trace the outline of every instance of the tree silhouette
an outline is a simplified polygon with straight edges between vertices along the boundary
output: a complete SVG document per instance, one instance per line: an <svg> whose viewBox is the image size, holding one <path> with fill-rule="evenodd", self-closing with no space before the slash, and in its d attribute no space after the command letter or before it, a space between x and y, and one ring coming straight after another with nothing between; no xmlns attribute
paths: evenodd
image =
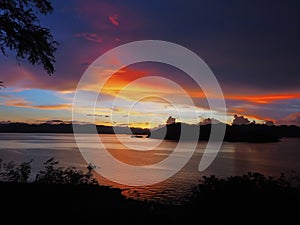
<svg viewBox="0 0 300 225"><path fill-rule="evenodd" d="M16 57L17 61L25 59L33 65L42 65L49 75L53 74L55 70L54 66L55 60L54 53L57 49L58 43L52 39L53 37L49 29L41 26L38 18L38 14L42 14L45 15L52 12L53 8L49 0L0 0L0 49L3 55L7 56L7 50L16 51ZM4 85L0 82L0 87Z"/></svg>
<svg viewBox="0 0 300 225"><path fill-rule="evenodd" d="M0 81L0 89L3 87L5 87L2 81Z"/></svg>

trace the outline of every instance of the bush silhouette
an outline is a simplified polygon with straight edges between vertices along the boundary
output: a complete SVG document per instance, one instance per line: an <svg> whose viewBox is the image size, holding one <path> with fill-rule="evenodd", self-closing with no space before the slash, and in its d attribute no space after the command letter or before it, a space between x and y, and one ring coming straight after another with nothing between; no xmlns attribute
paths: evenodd
<svg viewBox="0 0 300 225"><path fill-rule="evenodd" d="M24 162L19 165L18 165L11 161L7 163L3 163L2 159L0 159L0 181L8 182L23 183L27 182L29 178L31 171L31 161L27 162Z"/></svg>
<svg viewBox="0 0 300 225"><path fill-rule="evenodd" d="M39 183L62 184L70 184L74 185L85 184L92 184L97 185L98 181L94 178L90 170L86 173L73 167L63 168L65 167L58 167L56 166L60 163L59 162L54 160L54 158L51 158L44 163L45 169L40 171L37 175L35 181L35 182Z"/></svg>
<svg viewBox="0 0 300 225"><path fill-rule="evenodd" d="M63 167L59 167L59 162L54 160L54 158L51 158L44 163L44 169L39 172L36 176L34 181L35 183L54 184L67 184L76 185L85 184L98 185L98 181L93 177L91 170L88 170L85 174L83 171L79 170L74 167L69 167L65 168ZM31 164L32 160L28 162L24 162L18 165L13 162L3 163L2 159L0 159L0 181L5 182L24 183L28 182L31 172Z"/></svg>

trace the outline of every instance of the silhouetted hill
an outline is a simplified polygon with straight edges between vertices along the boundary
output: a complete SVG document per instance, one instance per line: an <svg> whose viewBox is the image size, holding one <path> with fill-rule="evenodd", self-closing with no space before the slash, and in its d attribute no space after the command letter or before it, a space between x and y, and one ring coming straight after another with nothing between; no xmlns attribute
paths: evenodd
<svg viewBox="0 0 300 225"><path fill-rule="evenodd" d="M270 126L258 124L244 125L232 125L216 124L217 130L219 126L226 126L226 130L224 138L224 141L233 142L277 142L283 137L300 137L300 127L294 126ZM208 140L211 130L211 124L203 125L192 125L180 123L172 123L174 124L167 125L151 132L147 137L154 138L172 140L180 140L181 130L185 131L182 134L181 140L186 140L198 138L198 140ZM199 128L200 128L199 136L196 137L197 133Z"/></svg>
<svg viewBox="0 0 300 225"><path fill-rule="evenodd" d="M15 123L14 123L9 123L5 124L0 124L0 132L13 133L73 133L73 128L72 124L66 124L62 123L58 124L50 124L46 123L40 124ZM143 134L145 135L149 133L149 129L135 128L121 127L115 126L117 127L98 125L96 127L98 133L109 134L119 133L122 134L131 134L131 132L134 134ZM91 133L95 130L95 125L87 124L76 124L77 129L82 133Z"/></svg>

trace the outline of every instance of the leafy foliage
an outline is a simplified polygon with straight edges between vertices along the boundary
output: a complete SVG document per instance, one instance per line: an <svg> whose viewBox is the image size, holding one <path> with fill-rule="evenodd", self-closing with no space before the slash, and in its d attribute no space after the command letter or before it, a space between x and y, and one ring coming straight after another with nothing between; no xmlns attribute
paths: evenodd
<svg viewBox="0 0 300 225"><path fill-rule="evenodd" d="M1 82L0 80L0 89L3 87L5 87L2 80Z"/></svg>
<svg viewBox="0 0 300 225"><path fill-rule="evenodd" d="M267 194L271 194L275 195L285 193L291 193L299 190L300 181L299 176L291 174L291 176L287 177L282 173L279 178L270 177L272 176L267 177L259 173L248 172L247 174L240 176L232 176L225 178L218 178L214 175L208 176L203 176L198 185L193 187L193 195L191 199L195 202L200 202L205 199L210 197L215 198L220 198L226 196L228 197L233 196L240 196L240 198L235 199L245 199L246 197L250 199L254 197L255 198L258 196L266 196Z"/></svg>
<svg viewBox="0 0 300 225"><path fill-rule="evenodd" d="M44 163L45 168L36 175L34 182L38 183L51 184L67 184L76 185L85 184L98 185L97 180L93 176L91 171L89 169L86 173L73 167L63 168L65 167L58 167L59 163L52 158L51 158ZM25 183L28 182L31 172L31 161L22 163L18 165L13 162L3 163L0 158L0 181L5 182Z"/></svg>
<svg viewBox="0 0 300 225"><path fill-rule="evenodd" d="M22 163L19 165L18 165L13 162L3 163L1 159L0 160L0 180L6 182L13 182L24 183L28 181L30 175L31 169L31 161Z"/></svg>
<svg viewBox="0 0 300 225"><path fill-rule="evenodd" d="M0 0L0 50L4 56L7 54L7 49L15 51L17 60L26 59L33 65L42 65L49 75L53 74L55 70L54 67L55 60L54 53L58 44L53 38L49 29L41 26L38 18L38 14L43 14L45 15L52 12L53 8L49 0Z"/></svg>
<svg viewBox="0 0 300 225"><path fill-rule="evenodd" d="M77 168L71 167L66 168L60 167L56 167L59 163L52 158L51 158L44 163L46 169L39 172L41 173L37 174L35 182L41 183L62 184L70 184L74 185L83 184L98 184L97 180L96 179L92 177L92 175L91 171L86 172L88 173L84 173L80 170L75 169Z"/></svg>

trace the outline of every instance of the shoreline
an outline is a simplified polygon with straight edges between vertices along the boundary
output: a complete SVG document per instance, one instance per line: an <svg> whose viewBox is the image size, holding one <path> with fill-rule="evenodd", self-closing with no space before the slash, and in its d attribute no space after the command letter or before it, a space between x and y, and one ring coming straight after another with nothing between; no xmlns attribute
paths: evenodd
<svg viewBox="0 0 300 225"><path fill-rule="evenodd" d="M287 138L295 139L299 139L300 137L300 136L288 136L286 137L281 137L275 140L244 140L224 139L223 142L232 143L277 143L282 142L282 139ZM60 131L54 132L32 132L8 131L10 132L0 130L0 134L42 134L40 135L50 134L48 135L55 134L74 135L74 133L72 132L58 132ZM116 134L114 133L98 133L98 135L114 135ZM178 141L177 139L169 138L163 138L165 140L172 141ZM147 138L158 139L162 139L162 138L150 137L145 137L147 136L145 135L142 136L146 136L138 139ZM115 135L128 135L131 136L132 134L123 133L119 133ZM199 139L198 142L207 142L208 140ZM93 133L81 133L81 135L84 134L89 135L93 135ZM191 141L188 139L182 139L184 140L179 140L182 141Z"/></svg>

